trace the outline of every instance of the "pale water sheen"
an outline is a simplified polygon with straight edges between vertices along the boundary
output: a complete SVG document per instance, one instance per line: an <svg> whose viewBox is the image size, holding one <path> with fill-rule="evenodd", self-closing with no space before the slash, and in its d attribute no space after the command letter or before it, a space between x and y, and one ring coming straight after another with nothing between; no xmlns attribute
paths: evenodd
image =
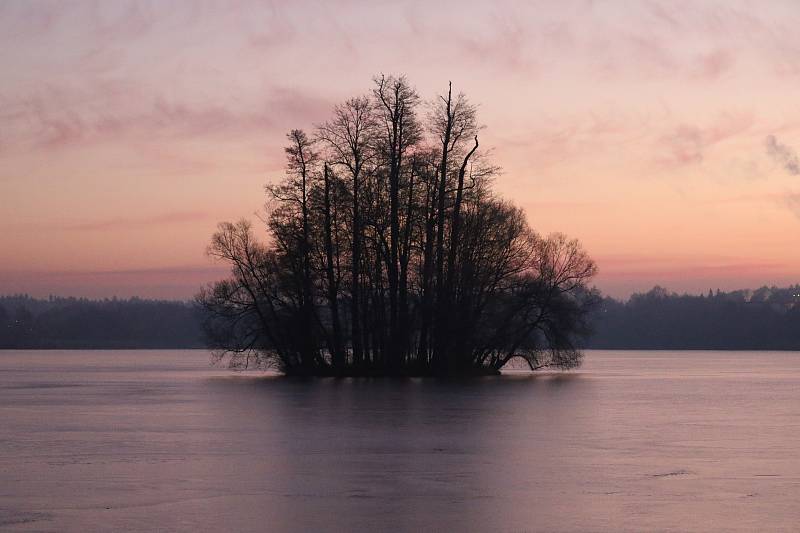
<svg viewBox="0 0 800 533"><path fill-rule="evenodd" d="M259 531L313 530L566 531L800 531L800 353L714 352L588 352L583 369L571 373L487 378L465 381L354 379L287 380L208 368L209 354L199 351L0 351L0 529L15 531Z"/></svg>

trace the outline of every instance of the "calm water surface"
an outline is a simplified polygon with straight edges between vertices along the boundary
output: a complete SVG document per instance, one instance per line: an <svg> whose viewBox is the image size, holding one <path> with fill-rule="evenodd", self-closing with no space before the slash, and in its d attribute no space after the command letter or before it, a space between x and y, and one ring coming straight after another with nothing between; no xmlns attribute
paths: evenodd
<svg viewBox="0 0 800 533"><path fill-rule="evenodd" d="M489 378L457 383L431 380L290 380L209 369L207 353L200 351L0 351L0 529L12 531L383 531L800 531L800 353L716 352L588 352L584 368L573 373Z"/></svg>

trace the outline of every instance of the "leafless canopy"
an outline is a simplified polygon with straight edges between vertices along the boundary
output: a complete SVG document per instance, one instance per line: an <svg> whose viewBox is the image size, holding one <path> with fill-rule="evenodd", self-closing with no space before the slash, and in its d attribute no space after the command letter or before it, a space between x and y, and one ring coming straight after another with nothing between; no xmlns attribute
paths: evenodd
<svg viewBox="0 0 800 533"><path fill-rule="evenodd" d="M587 332L586 317L598 296L588 285L597 268L577 242L559 234L543 238L529 227L523 211L493 194L490 183L497 171L481 148L476 108L462 93L454 94L451 87L424 107L419 95L404 77L377 76L368 95L352 98L334 108L332 118L309 133L293 129L288 135L286 178L266 188L270 202L266 238L260 240L249 222L221 223L209 247L209 254L231 265L232 277L209 286L196 297L206 311L206 336L219 357L234 366L272 367L289 374L324 375L402 375L495 373L514 360L531 369L576 367L582 359L575 342Z"/></svg>

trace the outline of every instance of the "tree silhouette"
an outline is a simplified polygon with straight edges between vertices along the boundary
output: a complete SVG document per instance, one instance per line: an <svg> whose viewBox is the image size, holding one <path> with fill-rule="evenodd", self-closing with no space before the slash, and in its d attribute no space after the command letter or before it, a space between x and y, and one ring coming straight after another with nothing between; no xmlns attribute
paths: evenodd
<svg viewBox="0 0 800 533"><path fill-rule="evenodd" d="M231 278L208 286L196 298L206 311L204 330L218 360L227 358L232 366L268 366L289 374L324 375L402 375L495 373L516 358L532 369L547 367L572 368L581 362L576 343L588 331L586 319L598 296L588 285L597 268L577 242L560 235L541 237L528 226L523 212L494 194L490 185L498 170L481 152L476 109L462 93L454 94L451 87L423 110L420 97L404 77L379 76L369 95L352 98L334 108L332 119L318 127L312 136L299 129L288 133L286 176L279 184L268 186L267 242L258 241L250 222L222 223L213 237L208 254L231 264Z"/></svg>

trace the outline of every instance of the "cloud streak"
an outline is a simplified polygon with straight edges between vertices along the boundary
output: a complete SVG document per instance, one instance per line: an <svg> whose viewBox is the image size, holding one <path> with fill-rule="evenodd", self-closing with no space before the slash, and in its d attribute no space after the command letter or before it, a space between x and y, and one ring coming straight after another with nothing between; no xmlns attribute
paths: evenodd
<svg viewBox="0 0 800 533"><path fill-rule="evenodd" d="M682 166L702 163L708 151L716 145L745 132L753 125L754 119L748 114L724 114L707 126L699 126L691 124L683 124L661 137L660 142L662 149L662 156L658 159L667 166Z"/></svg>
<svg viewBox="0 0 800 533"><path fill-rule="evenodd" d="M288 127L289 123L307 123L322 119L330 108L330 102L322 98L311 96L299 91L277 86L267 88L265 97L259 102L243 104L230 99L208 99L203 101L187 102L180 99L166 98L140 85L120 82L77 87L66 84L51 84L23 97L1 100L5 109L0 114L4 121L1 149L19 148L23 150L51 149L109 141L121 141L133 138L150 139L241 136Z"/></svg>
<svg viewBox="0 0 800 533"><path fill-rule="evenodd" d="M782 197L781 203L793 213L796 217L800 218L800 193L787 193Z"/></svg>
<svg viewBox="0 0 800 533"><path fill-rule="evenodd" d="M797 153L790 147L778 141L774 135L768 135L765 142L767 153L771 158L782 166L786 172L792 175L800 175L800 159L798 159Z"/></svg>
<svg viewBox="0 0 800 533"><path fill-rule="evenodd" d="M147 217L133 218L120 217L81 223L71 224L63 226L64 229L74 231L102 231L135 229L172 224L176 224L201 221L210 219L210 215L205 212L193 211L195 212L183 212L169 213Z"/></svg>
<svg viewBox="0 0 800 533"><path fill-rule="evenodd" d="M43 298L50 294L69 296L77 295L98 298L115 295L119 297L130 297L134 296L156 298L190 299L199 289L208 283L226 276L229 272L228 267L218 266L187 265L170 267L118 270L44 271L24 271L0 270L0 294L11 294L26 293Z"/></svg>

